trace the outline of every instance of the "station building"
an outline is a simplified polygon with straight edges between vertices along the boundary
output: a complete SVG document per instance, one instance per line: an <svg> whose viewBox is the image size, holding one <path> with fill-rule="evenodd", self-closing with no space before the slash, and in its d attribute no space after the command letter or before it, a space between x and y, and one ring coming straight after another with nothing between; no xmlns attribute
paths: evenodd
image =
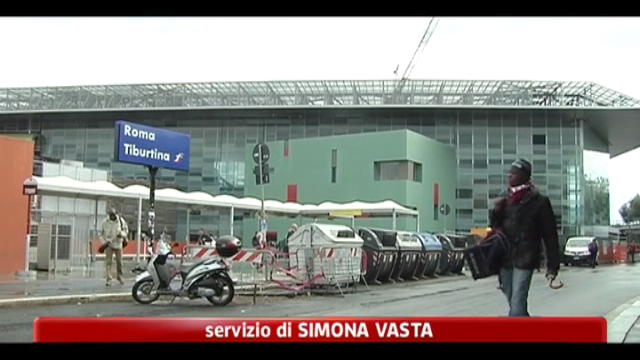
<svg viewBox="0 0 640 360"><path fill-rule="evenodd" d="M298 187L297 200L315 202L376 201L387 198L420 209L425 231L462 230L486 226L492 200L505 190L509 165L517 158L527 158L533 163L533 181L551 199L561 236L579 234L587 219L592 219L585 204L585 150L616 156L640 145L640 101L592 82L522 81L409 80L401 86L395 80L341 81L206 82L198 83L16 88L0 88L0 134L32 138L34 145L34 175L42 175L44 164L69 161L85 168L107 172L109 180L120 186L148 182L148 171L143 167L114 161L115 121L122 120L182 132L191 135L191 164L189 173L160 169L157 187L172 187L184 191L198 191L242 197L257 194L249 149L259 141L274 145L281 161L290 149L291 162L301 152L313 158L314 145L321 151L314 160L296 162L295 169L273 164L273 180L266 192L272 198L286 202L296 181L312 183L313 189ZM175 239L182 240L202 227L218 235L229 232L229 213L190 209L190 229L186 228L187 211L159 206L157 224L165 224ZM379 183L400 181L420 192L419 202L410 196L412 191L381 193ZM442 144L452 152L435 160L431 154L418 154L412 148L439 149ZM136 218L137 204L114 204L130 219ZM235 214L237 236L247 238L241 222L249 221L244 213ZM355 153L366 166L352 174L347 167L356 163ZM451 214L438 216L439 208L432 205L446 201ZM309 177L321 167L321 177L314 184ZM363 156L361 149L375 149L376 156ZM397 144L408 141L416 144L408 149ZM441 195L432 190L437 182Z"/></svg>

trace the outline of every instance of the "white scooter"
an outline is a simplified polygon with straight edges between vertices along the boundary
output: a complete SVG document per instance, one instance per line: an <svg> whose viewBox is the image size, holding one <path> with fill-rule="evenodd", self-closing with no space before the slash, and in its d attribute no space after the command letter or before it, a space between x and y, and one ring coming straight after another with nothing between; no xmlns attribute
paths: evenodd
<svg viewBox="0 0 640 360"><path fill-rule="evenodd" d="M193 299L204 297L213 305L224 306L231 302L234 296L234 286L228 272L231 266L222 258L207 259L181 269L171 261L167 262L168 258L175 257L170 248L164 241L160 240L154 253L148 265L147 270L136 277L136 281L132 289L132 297L141 304L149 304L155 301L162 295L177 297L186 297ZM216 250L220 256L227 257L235 255L241 247L240 240L232 236L224 236L216 241ZM182 279L180 287L171 286L172 280L179 275Z"/></svg>

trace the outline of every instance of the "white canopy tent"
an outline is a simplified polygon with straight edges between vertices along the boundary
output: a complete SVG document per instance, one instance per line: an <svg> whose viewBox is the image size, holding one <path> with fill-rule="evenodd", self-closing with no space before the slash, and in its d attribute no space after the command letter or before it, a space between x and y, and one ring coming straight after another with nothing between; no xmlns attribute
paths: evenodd
<svg viewBox="0 0 640 360"><path fill-rule="evenodd" d="M141 239L142 209L142 201L149 199L149 188L141 185L133 185L121 188L110 182L104 181L88 182L76 180L66 177L33 177L27 180L34 181L37 185L37 194L44 195L90 199L98 201L108 198L138 199L138 220L137 239ZM397 216L411 216L416 218L416 224L419 224L419 212L402 206L390 200L374 203L370 203L357 201L343 204L325 202L318 205L293 203L289 202L284 203L276 200L265 200L265 212L277 215L295 217L299 216L316 218L323 217L344 217L339 214L352 213L369 216L392 216L394 230ZM185 192L175 189L170 188L156 190L155 197L156 202L162 202L185 205L186 207L199 206L230 209L230 229L233 234L234 210L257 212L261 210L261 200L251 197L237 198L230 195L213 195L203 192ZM189 217L187 217L187 229L189 226Z"/></svg>
<svg viewBox="0 0 640 360"><path fill-rule="evenodd" d="M396 229L396 220L398 216L411 216L416 218L416 231L419 231L419 211L404 207L391 200L387 200L380 202L372 203L357 201L343 204L339 204L330 202L325 202L318 205L301 205L300 215L307 217L340 217L333 214L341 214L358 213L359 215L376 216L387 216L391 215L393 220L393 229Z"/></svg>
<svg viewBox="0 0 640 360"><path fill-rule="evenodd" d="M149 198L149 188L141 185L133 185L121 188L112 183L105 181L87 182L71 179L67 177L33 177L37 185L38 193L42 195L53 195L77 197L90 199L114 197L144 200ZM361 211L368 214L387 215L394 214L399 215L418 216L420 212L402 206L390 200L372 203L358 201L342 204L330 202L324 202L318 205L293 203L289 202L284 203L276 200L265 200L265 212L294 216L300 215L307 216L328 216L333 212L356 211ZM230 195L213 195L203 192L185 192L175 189L160 189L156 191L156 201L190 205L198 205L223 208L234 208L242 210L257 211L261 209L261 200L251 197L237 198Z"/></svg>

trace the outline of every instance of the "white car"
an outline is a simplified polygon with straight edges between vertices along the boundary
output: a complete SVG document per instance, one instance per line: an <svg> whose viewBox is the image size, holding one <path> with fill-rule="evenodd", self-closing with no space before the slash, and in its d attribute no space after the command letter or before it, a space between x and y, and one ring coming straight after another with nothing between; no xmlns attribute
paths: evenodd
<svg viewBox="0 0 640 360"><path fill-rule="evenodd" d="M591 260L591 255L588 249L588 245L593 241L594 237L584 236L579 237L572 237L567 240L564 251L563 261L565 266L581 264L589 264Z"/></svg>

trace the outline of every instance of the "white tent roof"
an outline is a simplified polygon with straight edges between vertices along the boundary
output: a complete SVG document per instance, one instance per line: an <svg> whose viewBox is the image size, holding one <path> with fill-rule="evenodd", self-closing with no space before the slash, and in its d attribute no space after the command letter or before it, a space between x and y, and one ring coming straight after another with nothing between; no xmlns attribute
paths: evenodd
<svg viewBox="0 0 640 360"><path fill-rule="evenodd" d="M360 236L349 227L344 225L324 224L313 223L301 226L291 237L289 240L289 247L309 246L304 243L303 234L313 228L317 229L315 230L312 241L315 245L330 244L357 244L361 246L364 241ZM339 237L337 233L343 230L348 230L354 237Z"/></svg>
<svg viewBox="0 0 640 360"><path fill-rule="evenodd" d="M91 199L108 197L138 199L149 199L149 188L141 185L133 185L121 188L112 183L105 181L87 182L75 180L67 177L32 177L37 183L38 193L44 195L54 195L72 197L93 198ZM395 211L397 215L418 215L418 211L406 208L390 200L374 203L362 202L358 201L344 204L325 202L318 205L293 203L289 202L284 203L276 200L265 200L265 212L291 215L326 216L335 211L360 211L370 214L391 214ZM259 211L261 207L261 200L251 197L237 198L230 195L213 195L203 192L185 192L175 189L160 189L155 192L155 201L189 205L197 205L226 208L231 208L254 211Z"/></svg>
<svg viewBox="0 0 640 360"><path fill-rule="evenodd" d="M409 209L400 205L395 202L390 200L380 202L372 203L357 201L343 204L339 204L330 202L325 202L318 205L307 205L307 208L303 209L303 213L307 215L320 214L325 214L330 212L341 211L359 210L371 214L390 214L395 210L398 215L416 215L419 213L415 210Z"/></svg>

